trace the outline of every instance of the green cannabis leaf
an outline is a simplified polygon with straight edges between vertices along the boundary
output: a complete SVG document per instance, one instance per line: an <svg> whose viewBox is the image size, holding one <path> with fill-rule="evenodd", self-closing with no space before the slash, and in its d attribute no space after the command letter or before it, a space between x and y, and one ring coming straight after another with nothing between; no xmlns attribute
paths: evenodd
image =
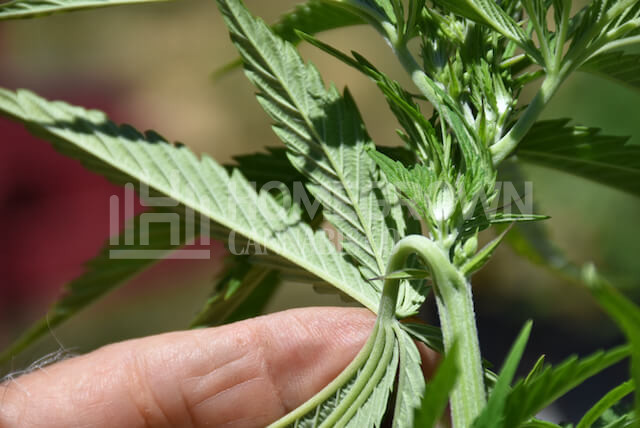
<svg viewBox="0 0 640 428"><path fill-rule="evenodd" d="M640 383L640 308L630 300L625 297L601 276L597 272L593 266L587 266L583 271L583 277L585 282L590 288L593 294L605 310L622 330L628 338L631 348L631 373L636 389ZM636 415L640 415L640 395L636 395L635 400L635 405Z"/></svg>
<svg viewBox="0 0 640 428"><path fill-rule="evenodd" d="M605 352L598 352L588 357L583 358L571 357L555 367L548 366L534 375L519 381L513 388L507 397L504 427L515 427L527 421L541 410L561 396L586 380L628 356L630 351L628 345Z"/></svg>
<svg viewBox="0 0 640 428"><path fill-rule="evenodd" d="M66 285L64 294L49 310L46 316L33 325L0 354L0 362L5 362L48 333L48 332L111 291L127 282L165 256L183 245L195 236L192 232L198 228L187 228L185 222L186 216L180 216L182 223L180 227L183 232L175 240L170 223L148 222L145 228L141 227L141 216L136 216L129 224L125 230L113 240L109 240L97 256L85 265L86 272ZM137 252L142 255L152 253L155 257L118 257L118 253L131 254ZM129 242L129 237L139 237L138 242ZM191 229L191 236L187 235Z"/></svg>
<svg viewBox="0 0 640 428"><path fill-rule="evenodd" d="M454 386L459 374L459 371L455 364L458 348L455 344L451 349L450 353L446 355L444 359L440 364L436 373L427 386L421 406L417 412L415 419L417 427L431 428L435 426L442 416L447 405L449 395Z"/></svg>
<svg viewBox="0 0 640 428"><path fill-rule="evenodd" d="M510 391L510 385L515 375L519 363L521 359L531 331L532 323L528 322L523 328L507 357L489 397L487 404L483 412L474 422L474 428L490 427L495 428L511 426L505 424L505 414L507 401Z"/></svg>
<svg viewBox="0 0 640 428"><path fill-rule="evenodd" d="M378 314L372 333L354 360L317 394L270 426L275 427L434 427L444 415L454 428L561 427L534 417L539 411L586 379L631 356L631 380L605 394L580 421L577 428L632 426L640 416L640 399L636 393L636 412L618 413L615 405L640 384L640 309L589 267L582 272L551 244L542 224L521 224L549 219L545 216L498 207L497 177L519 161L530 162L583 177L640 196L640 149L622 137L603 135L599 129L570 125L571 119L540 120L542 113L563 82L576 70L599 75L636 89L640 87L638 54L628 49L640 43L640 2L636 0L593 0L577 11L571 0L307 0L269 26L251 14L241 0L215 0L241 59L218 71L219 76L241 64L283 145L235 157L230 165L221 165L157 134L114 124L103 113L47 100L28 91L0 90L0 114L18 122L62 152L116 183L142 183L155 195L171 198L176 207L154 213L178 216L181 235L175 236L170 223L147 222L142 213L119 238L114 236L42 319L0 355L5 361L54 327L150 266L160 256L168 256L198 236L223 240L230 253L191 328L211 326L259 315L281 282L291 280L319 287L331 287ZM472 275L485 266L505 240L523 256L575 282L586 283L600 304L627 335L628 345L580 359L573 357L552 368L541 356L528 375L513 384L532 326L527 322L496 376L481 356L473 298ZM398 123L401 147L375 146L350 90L325 84L316 67L305 62L295 47L304 40L367 76L378 87ZM326 30L369 24L390 48L415 88L404 87L403 80L382 70L358 52L346 53L313 37ZM0 21L153 0L11 0L0 4ZM434 378L424 380L417 340L445 355ZM429 294L434 296L440 328L403 318L416 314ZM481 232L495 225L498 236L483 247ZM135 258L116 257L125 251L143 254ZM202 215L197 221L185 215L187 210ZM530 101L524 96L532 90L537 94Z"/></svg>
<svg viewBox="0 0 640 428"><path fill-rule="evenodd" d="M374 278L382 275L394 241L393 232L401 239L405 234L405 225L397 199L385 199L386 192L375 163L367 153L373 146L354 102L347 91L342 98L333 87L327 91L316 69L304 63L293 46L279 39L266 24L253 18L239 2L220 0L219 5L231 32L231 36L242 55L247 76L259 89L258 99L265 110L275 122L274 130L287 146L291 163L310 181L308 188L324 207L324 216L344 235L343 247L360 265L365 278ZM412 313L421 302L420 296L416 295L402 307L403 312ZM384 214L385 207L393 212L388 219Z"/></svg>
<svg viewBox="0 0 640 428"><path fill-rule="evenodd" d="M314 34L344 27L364 24L367 22L359 14L339 2L323 0L310 0L294 7L293 10L281 16L280 19L271 26L273 32L284 40L297 45L301 40L295 31L302 31L309 34ZM243 64L240 58L223 66L213 73L213 77L217 79L238 68Z"/></svg>
<svg viewBox="0 0 640 428"><path fill-rule="evenodd" d="M627 395L634 391L634 381L627 381L610 391L589 410L575 427L578 428L587 428L592 426L603 414Z"/></svg>
<svg viewBox="0 0 640 428"><path fill-rule="evenodd" d="M640 146L626 144L628 138L624 137L602 135L599 129L579 126L568 126L569 120L560 119L556 120L538 122L531 130L521 143L518 152L518 157L525 161L556 169L599 182L630 193L640 196Z"/></svg>
<svg viewBox="0 0 640 428"><path fill-rule="evenodd" d="M225 169L206 156L199 159L185 147L172 145L155 133L141 134L130 127L119 127L108 120L101 112L89 111L60 102L49 102L27 91L14 92L0 90L0 111L10 117L28 124L31 131L53 143L59 150L81 160L87 167L116 181L139 180L158 192L172 198L197 212L204 214L222 227L217 236L229 236L226 230L230 229L300 266L349 295L371 309L377 309L377 291L361 277L360 273L343 259L323 232L315 232L301 220L298 210L286 210L266 192L258 193L238 171L228 174ZM230 209L238 215L229 216ZM211 231L217 231L215 223Z"/></svg>
<svg viewBox="0 0 640 428"><path fill-rule="evenodd" d="M0 20L17 19L32 18L65 12L108 7L113 6L142 3L149 3L167 0L11 0L0 3Z"/></svg>
<svg viewBox="0 0 640 428"><path fill-rule="evenodd" d="M518 25L501 7L497 2L488 0L437 0L437 2L442 4L452 11L473 20L492 27L499 32L524 48L531 46L529 40L522 29Z"/></svg>
<svg viewBox="0 0 640 428"><path fill-rule="evenodd" d="M260 266L251 266L247 256L231 256L227 264L226 273L216 285L214 292L205 303L203 307L191 323L190 328L209 327L242 320L257 316L262 313L262 311L279 284L280 280L278 271Z"/></svg>
<svg viewBox="0 0 640 428"><path fill-rule="evenodd" d="M621 52L612 52L610 53L604 53L594 56L583 65L580 70L604 77L613 81L636 89L640 89L640 55Z"/></svg>

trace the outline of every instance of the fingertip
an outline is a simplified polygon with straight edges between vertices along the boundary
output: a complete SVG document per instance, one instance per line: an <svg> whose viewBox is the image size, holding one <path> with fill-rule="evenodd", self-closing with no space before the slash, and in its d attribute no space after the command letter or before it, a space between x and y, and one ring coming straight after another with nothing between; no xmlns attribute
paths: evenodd
<svg viewBox="0 0 640 428"><path fill-rule="evenodd" d="M0 427L25 427L46 426L50 428L77 425L99 427L125 426L130 427L179 426L266 426L310 398L342 371L358 352L367 339L375 321L375 316L366 310L341 308L311 308L287 311L217 328L164 334L110 345L86 355L53 365L44 372L33 373L18 379L27 394L12 390L4 396L5 401L0 411Z"/></svg>

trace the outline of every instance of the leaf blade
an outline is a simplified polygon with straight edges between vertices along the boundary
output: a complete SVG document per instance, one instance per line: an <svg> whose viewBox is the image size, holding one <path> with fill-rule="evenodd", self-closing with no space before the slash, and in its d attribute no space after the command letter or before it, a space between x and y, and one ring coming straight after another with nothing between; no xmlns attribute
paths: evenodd
<svg viewBox="0 0 640 428"><path fill-rule="evenodd" d="M521 45L521 47L529 47L531 45L524 32L518 25L500 6L497 2L489 0L437 0L437 3L443 4L450 10L465 17L480 23L490 26L511 40Z"/></svg>
<svg viewBox="0 0 640 428"><path fill-rule="evenodd" d="M640 90L640 55L631 53L619 52L612 52L599 54L588 60L579 70L585 72L594 74L608 79L634 89Z"/></svg>
<svg viewBox="0 0 640 428"><path fill-rule="evenodd" d="M361 25L366 23L362 17L337 2L321 0L311 0L294 6L293 10L281 16L271 27L275 34L283 39L296 45L302 41L296 33L296 29L308 34L316 34L323 32L350 26ZM221 67L213 72L214 79L218 79L242 66L242 59L237 59Z"/></svg>
<svg viewBox="0 0 640 428"><path fill-rule="evenodd" d="M600 304L626 335L631 347L631 375L637 390L640 386L640 308L611 285L611 284L598 274L593 266L587 266L583 271L583 280L590 288L594 296ZM635 401L636 414L640 414L640 394L636 394Z"/></svg>
<svg viewBox="0 0 640 428"><path fill-rule="evenodd" d="M504 426L514 427L526 421L555 400L587 379L627 357L630 351L626 345L606 352L597 352L588 357L581 359L571 357L555 367L547 367L536 376L531 377L527 381L521 380L515 385L509 394L505 411L505 421Z"/></svg>
<svg viewBox="0 0 640 428"><path fill-rule="evenodd" d="M516 155L524 161L555 169L595 181L640 197L640 146L626 144L627 138L623 137L601 135L599 129L575 126L568 126L568 120L563 119L538 122L520 144Z"/></svg>
<svg viewBox="0 0 640 428"><path fill-rule="evenodd" d="M634 391L634 381L627 381L610 391L591 408L587 412L579 422L575 428L588 428L592 426L604 412L614 405L627 395Z"/></svg>
<svg viewBox="0 0 640 428"><path fill-rule="evenodd" d="M240 0L218 0L219 7L229 28L232 40L243 58L247 77L259 89L258 100L274 122L274 130L287 147L290 161L310 182L307 186L316 199L322 203L324 215L344 237L343 246L346 252L356 260L366 278L375 278L383 275L394 241L387 223L392 222L400 237L404 236L404 225L394 220L402 217L400 203L385 197L384 185L375 163L366 152L373 146L356 105L348 91L342 96L333 87L327 90L317 70L304 62L293 46L275 35L265 23L251 15ZM406 310L410 313L416 310L422 296L414 292L414 302L410 302ZM388 206L401 214L385 217L383 207ZM372 283L380 290L383 286L379 280Z"/></svg>
<svg viewBox="0 0 640 428"><path fill-rule="evenodd" d="M64 286L65 294L52 305L44 318L37 321L4 350L0 355L0 363L8 361L12 356L16 355L59 325L106 294L125 283L155 263L161 254L167 254L183 245L190 237L185 236L177 242L173 242L172 225L168 223L150 222L145 234L141 233L140 224L143 214L136 217L120 235L116 241L112 243L112 239L108 240L95 258L86 263L86 271L81 275ZM156 258L152 257L146 258L139 257L135 258L114 258L113 254L122 254L123 251L137 252L142 251L152 252ZM127 236L139 236L147 239L149 243L141 244L140 242L131 244L127 242Z"/></svg>
<svg viewBox="0 0 640 428"><path fill-rule="evenodd" d="M394 328L399 345L400 353L400 362L398 378L398 392L396 398L396 403L393 415L393 427L398 428L414 426L414 418L416 411L420 406L426 385L421 367L421 358L418 349L409 334L400 327L399 323L395 323Z"/></svg>
<svg viewBox="0 0 640 428"><path fill-rule="evenodd" d="M510 391L510 385L516 372L519 363L521 359L531 331L532 326L532 322L528 321L525 325L513 345L506 359L499 376L493 388L486 406L481 414L474 422L474 428L479 428L483 427L490 428L495 428L509 426L504 424L504 412L508 395Z"/></svg>
<svg viewBox="0 0 640 428"><path fill-rule="evenodd" d="M14 0L0 3L0 20L36 18L37 17L59 13L107 7L132 4L157 2L166 0Z"/></svg>
<svg viewBox="0 0 640 428"><path fill-rule="evenodd" d="M280 282L279 273L274 270L260 266L252 266L247 258L242 256L231 256L225 274L217 283L213 293L207 300L199 312L191 322L190 328L205 328L238 321L259 315Z"/></svg>
<svg viewBox="0 0 640 428"><path fill-rule="evenodd" d="M427 428L431 428L435 426L445 410L450 394L456 382L459 372L456 363L455 353L459 351L454 344L446 356L445 356L432 380L427 384L423 399L422 404L415 417L416 422L415 426Z"/></svg>
<svg viewBox="0 0 640 428"><path fill-rule="evenodd" d="M340 289L373 311L377 311L378 293L361 276L357 270L342 258L324 232L315 232L301 220L299 211L285 209L266 192L257 192L237 170L228 175L224 168L207 156L197 157L184 146L174 146L155 133L141 134L133 128L125 126L120 127L109 121L102 112L90 111L60 102L49 102L27 91L14 92L0 89L0 112L26 124L33 133L46 139L68 154L85 162L87 167L116 181L133 180L143 182L158 192L174 199L197 212L202 213L219 225L219 237L227 240L227 244L233 243L233 235L228 235L229 229L299 266Z"/></svg>

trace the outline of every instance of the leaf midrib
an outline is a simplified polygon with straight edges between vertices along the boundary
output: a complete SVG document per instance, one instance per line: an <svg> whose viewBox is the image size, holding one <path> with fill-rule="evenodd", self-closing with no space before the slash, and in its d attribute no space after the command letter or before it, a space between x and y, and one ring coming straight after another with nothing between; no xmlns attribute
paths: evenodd
<svg viewBox="0 0 640 428"><path fill-rule="evenodd" d="M277 69L273 65L271 59L261 55L264 61L268 64L271 69L268 74L279 82L280 86L285 92L290 100L296 107L316 145L320 147L334 170L333 172L339 179L344 191L351 202L359 222L364 230L364 234L370 246L368 252L375 258L380 274L384 271L385 265L380 254L376 249L371 231L365 221L357 202L348 188L345 184L345 180L340 170L337 169L335 161L326 150L319 135L308 116L306 109L297 100L289 90L288 85L283 84L283 80L272 72ZM249 40L255 47L260 45L251 34L247 34L246 28L240 21L234 13L234 19L243 32L242 36ZM302 62L302 67L309 67L306 63ZM286 41L280 44L287 48ZM342 127L339 127L341 135L342 137ZM327 121L322 120L324 127ZM325 97L327 91L325 86ZM318 183L324 187L323 183Z"/></svg>

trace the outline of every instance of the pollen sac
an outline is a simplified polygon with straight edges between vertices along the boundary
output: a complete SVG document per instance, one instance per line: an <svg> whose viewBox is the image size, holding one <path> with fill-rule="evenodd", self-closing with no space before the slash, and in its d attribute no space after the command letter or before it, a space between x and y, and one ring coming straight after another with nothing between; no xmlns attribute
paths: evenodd
<svg viewBox="0 0 640 428"><path fill-rule="evenodd" d="M457 205L457 201L452 186L448 183L443 181L439 183L438 188L433 199L431 213L433 220L438 223L447 222L453 215Z"/></svg>

